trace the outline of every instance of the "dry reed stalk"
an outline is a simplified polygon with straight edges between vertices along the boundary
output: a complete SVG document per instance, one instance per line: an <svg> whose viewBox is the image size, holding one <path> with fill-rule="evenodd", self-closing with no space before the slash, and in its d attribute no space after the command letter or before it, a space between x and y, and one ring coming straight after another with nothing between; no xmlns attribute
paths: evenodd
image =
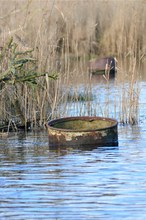
<svg viewBox="0 0 146 220"><path fill-rule="evenodd" d="M140 78L140 74L139 69L137 69L136 63L136 59L134 56L133 59L131 57L128 66L126 69L123 67L119 70L119 76L120 74L122 75L123 73L123 77L119 77L117 81L118 81L116 86L118 86L119 92L119 97L118 101L119 105L119 118L121 123L126 124L137 124L139 119L139 104L140 88L140 84L139 82Z"/></svg>

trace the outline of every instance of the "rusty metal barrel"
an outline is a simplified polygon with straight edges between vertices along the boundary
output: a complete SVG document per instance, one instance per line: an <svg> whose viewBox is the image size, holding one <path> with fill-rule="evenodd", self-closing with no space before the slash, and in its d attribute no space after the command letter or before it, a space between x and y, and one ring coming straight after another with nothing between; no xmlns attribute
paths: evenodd
<svg viewBox="0 0 146 220"><path fill-rule="evenodd" d="M118 124L117 120L110 118L99 117L85 116L81 117L79 116L77 117L69 117L52 120L48 122L48 126L49 146L52 147L65 147L71 147L69 146L77 147L92 146L96 147L101 146L118 146Z"/></svg>
<svg viewBox="0 0 146 220"><path fill-rule="evenodd" d="M102 58L90 60L89 65L89 72L96 75L104 74L108 73L110 78L114 78L115 77L115 73L117 68L116 67L117 61L115 57L104 57Z"/></svg>

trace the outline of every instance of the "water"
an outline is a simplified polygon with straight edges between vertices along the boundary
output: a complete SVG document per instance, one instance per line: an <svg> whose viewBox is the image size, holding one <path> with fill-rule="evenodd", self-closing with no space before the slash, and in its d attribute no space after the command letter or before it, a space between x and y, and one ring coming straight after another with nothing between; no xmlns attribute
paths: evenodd
<svg viewBox="0 0 146 220"><path fill-rule="evenodd" d="M17 136L11 137L7 140L0 140L0 220L8 219L12 220L35 219L109 219L137 219L141 220L146 218L146 177L145 173L146 167L146 145L145 130L142 126L126 127L120 126L119 131L119 147L102 147L86 151L75 150L51 151L49 150L47 134L46 132L34 134L29 132L26 136Z"/></svg>
<svg viewBox="0 0 146 220"><path fill-rule="evenodd" d="M41 219L46 220L63 220L74 219L72 220L96 219L100 220L102 219L111 220L115 219L122 220L146 220L146 177L145 173L146 167L146 127L144 109L139 125L131 126L125 126L119 125L119 147L100 147L89 150L72 149L66 150L49 150L47 131L35 133L31 132L25 134L21 133L17 135L13 135L6 139L0 139L0 220L37 220ZM144 97L144 91L141 96Z"/></svg>

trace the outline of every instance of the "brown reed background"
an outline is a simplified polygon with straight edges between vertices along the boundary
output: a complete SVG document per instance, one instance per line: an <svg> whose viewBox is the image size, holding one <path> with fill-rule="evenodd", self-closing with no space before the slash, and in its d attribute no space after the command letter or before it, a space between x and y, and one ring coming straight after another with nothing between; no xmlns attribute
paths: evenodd
<svg viewBox="0 0 146 220"><path fill-rule="evenodd" d="M24 51L34 48L33 56L38 59L38 70L41 72L47 72L51 74L58 74L58 80L51 80L46 77L37 80L37 87L33 88L23 83L23 94L22 91L22 84L17 87L17 96L26 121L31 120L35 125L38 120L41 126L48 119L67 115L66 109L70 88L74 90L74 97L69 101L81 101L77 93L79 80L84 84L84 98L88 99L90 94L92 85L90 83L87 64L90 58L112 55L118 59L118 73L114 84L119 88L119 94L115 99L115 111L119 108L119 120L124 123L133 123L137 122L140 87L138 82L141 76L141 65L145 62L146 46L146 0L78 0L0 0L0 47L2 48L7 40L12 36L17 45L19 50ZM15 117L17 113L13 110L11 102L14 96L11 85L5 85L0 92L0 119L8 121ZM88 102L87 106L89 114L96 114L96 109ZM104 116L108 116L105 106L101 107ZM1 72L6 68L5 63L1 63ZM60 104L64 104L63 110L59 109ZM128 81L128 87L124 85Z"/></svg>

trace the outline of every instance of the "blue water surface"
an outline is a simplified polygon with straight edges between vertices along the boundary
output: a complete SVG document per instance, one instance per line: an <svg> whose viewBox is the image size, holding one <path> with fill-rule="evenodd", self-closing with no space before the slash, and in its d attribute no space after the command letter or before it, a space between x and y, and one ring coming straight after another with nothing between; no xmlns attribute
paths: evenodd
<svg viewBox="0 0 146 220"><path fill-rule="evenodd" d="M131 127L120 126L119 131L119 147L99 147L92 150L53 150L49 150L47 133L29 133L20 139L17 135L6 140L0 140L0 220L10 219L15 220L30 219L122 219L137 219L141 220L146 218L146 177L145 173L146 167L146 142L145 131L142 126L135 126Z"/></svg>

